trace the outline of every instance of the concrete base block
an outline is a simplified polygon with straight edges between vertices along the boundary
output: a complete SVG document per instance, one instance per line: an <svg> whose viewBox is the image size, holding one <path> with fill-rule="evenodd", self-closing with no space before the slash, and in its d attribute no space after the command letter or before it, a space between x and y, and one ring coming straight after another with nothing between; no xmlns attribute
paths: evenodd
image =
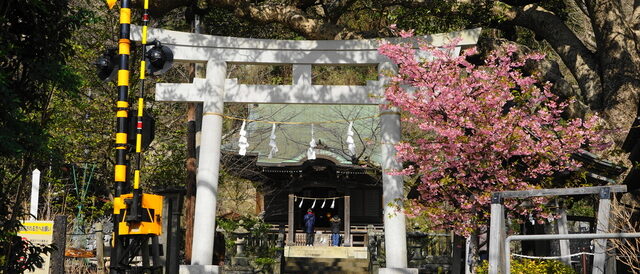
<svg viewBox="0 0 640 274"><path fill-rule="evenodd" d="M180 265L179 270L179 274L216 274L220 273L220 269L218 265Z"/></svg>
<svg viewBox="0 0 640 274"><path fill-rule="evenodd" d="M380 268L378 274L418 274L419 272L417 268Z"/></svg>

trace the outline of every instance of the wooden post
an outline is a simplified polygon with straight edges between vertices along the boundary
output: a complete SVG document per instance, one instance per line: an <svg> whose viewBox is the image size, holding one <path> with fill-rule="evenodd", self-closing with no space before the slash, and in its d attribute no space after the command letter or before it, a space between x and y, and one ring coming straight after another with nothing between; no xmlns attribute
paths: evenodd
<svg viewBox="0 0 640 274"><path fill-rule="evenodd" d="M346 247L350 247L352 243L351 244L350 231L350 196L344 196L344 239L344 244L342 244Z"/></svg>
<svg viewBox="0 0 640 274"><path fill-rule="evenodd" d="M159 237L156 235L151 235L150 237L152 242L151 247L152 258L153 266L156 267L160 267L163 265L160 261L160 250ZM148 244L148 239L147 242Z"/></svg>
<svg viewBox="0 0 640 274"><path fill-rule="evenodd" d="M277 254L276 252L277 267L274 268L274 274L279 274L284 273L285 260L284 256L285 234L285 228L284 224L279 224L278 229L278 236L276 246L278 249Z"/></svg>
<svg viewBox="0 0 640 274"><path fill-rule="evenodd" d="M182 211L184 190L172 190L174 189L161 192L164 196L163 221L163 232L161 240L160 238L164 251L164 257L159 257L160 261L159 263L154 262L154 265L161 265L164 269L164 273L179 273L179 249L181 240L180 219ZM152 239L153 242L157 237Z"/></svg>
<svg viewBox="0 0 640 274"><path fill-rule="evenodd" d="M37 220L38 218L39 195L40 183L40 176L41 172L37 169L34 169L32 173L31 199L30 202L30 215L31 215L30 219L33 220Z"/></svg>
<svg viewBox="0 0 640 274"><path fill-rule="evenodd" d="M558 234L568 234L567 214L563 204L559 209L559 213L560 217L557 221L558 230ZM560 260L565 264L570 266L571 258L567 256L570 255L570 244L569 240L559 240L560 250L560 254L562 257Z"/></svg>
<svg viewBox="0 0 640 274"><path fill-rule="evenodd" d="M262 193L258 190L256 190L256 214L261 214L264 210L264 194Z"/></svg>
<svg viewBox="0 0 640 274"><path fill-rule="evenodd" d="M186 188L185 207L185 227L184 254L186 263L190 265L192 254L191 254L193 235L193 230L195 206L196 188L197 160L197 154L199 146L200 129L202 122L202 110L203 104L198 102L189 102L187 105L187 121L186 125L187 131L186 136L187 142L186 173L185 184ZM203 64L192 63L189 68L189 77L192 82L194 78L204 77L204 69ZM192 24L194 33L201 34L201 23L200 16L195 12Z"/></svg>
<svg viewBox="0 0 640 274"><path fill-rule="evenodd" d="M505 260L510 258L504 258L503 246L505 237L504 232L505 227L504 212L504 207L502 203L502 196L498 193L493 193L492 198L490 221L489 258L489 274L505 274Z"/></svg>
<svg viewBox="0 0 640 274"><path fill-rule="evenodd" d="M149 237L147 237L145 236L141 243L140 248L141 248L142 258L143 267L147 269L150 267L150 263L149 257L150 259L149 248L150 248L149 243ZM154 266L156 266L155 263Z"/></svg>
<svg viewBox="0 0 640 274"><path fill-rule="evenodd" d="M607 233L609 226L610 204L610 200L611 192L609 188L601 188L599 196L600 200L599 205L597 216L597 228L596 233ZM592 274L603 274L605 270L606 254L607 249L606 247L607 243L607 239L599 239L595 240L594 249L594 254L595 252L593 263Z"/></svg>
<svg viewBox="0 0 640 274"><path fill-rule="evenodd" d="M64 274L64 257L66 246L66 238L67 216L56 216L54 220L53 233L53 243L58 250L53 251L51 255L51 274Z"/></svg>
<svg viewBox="0 0 640 274"><path fill-rule="evenodd" d="M160 257L161 262L162 266L162 272L167 274L167 260L169 259L168 252L168 241L171 236L171 229L172 227L170 223L172 215L172 196L166 189L157 193L163 196L162 219L162 233L159 237L159 242L163 249L163 255L165 256Z"/></svg>
<svg viewBox="0 0 640 274"><path fill-rule="evenodd" d="M463 255L466 244L466 240L464 237L456 235L452 233L452 248L453 246L452 255L453 259L452 260L452 269L451 274L462 274L464 270L464 264Z"/></svg>
<svg viewBox="0 0 640 274"><path fill-rule="evenodd" d="M616 251L615 249L611 249L607 255L606 258L606 265L605 274L617 274L617 268Z"/></svg>
<svg viewBox="0 0 640 274"><path fill-rule="evenodd" d="M289 194L288 205L288 224L287 241L287 245L291 246L295 245L295 236L294 231L295 233L294 222L294 194Z"/></svg>
<svg viewBox="0 0 640 274"><path fill-rule="evenodd" d="M98 274L102 274L105 272L104 269L104 242L103 223L99 222L95 224L96 251L97 267L97 272Z"/></svg>

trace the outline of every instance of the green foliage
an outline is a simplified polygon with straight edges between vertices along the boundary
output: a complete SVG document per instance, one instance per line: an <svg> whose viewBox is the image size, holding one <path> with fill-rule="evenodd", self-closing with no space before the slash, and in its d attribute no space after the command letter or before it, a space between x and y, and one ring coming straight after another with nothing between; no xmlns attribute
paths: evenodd
<svg viewBox="0 0 640 274"><path fill-rule="evenodd" d="M0 196L0 273L21 273L26 270L33 270L42 266L44 261L41 255L49 253L55 249L51 246L34 244L17 235L18 232L22 226L18 218L12 218L15 214L11 214L13 210L11 208L13 204L5 193Z"/></svg>
<svg viewBox="0 0 640 274"><path fill-rule="evenodd" d="M31 172L36 166L42 171L48 168L58 170L64 158L60 154L60 147L52 138L51 121L55 119L54 114L55 96L77 98L80 84L77 72L67 62L73 53L70 41L73 33L91 17L91 13L71 6L68 0L16 0L0 3L0 55L0 129L0 199L0 270L10 273L15 273L41 266L43 261L40 255L51 251L53 247L37 245L24 241L16 234L20 227L19 221L28 217L22 206ZM47 178L48 172L43 172L43 178ZM53 179L50 184L57 182Z"/></svg>
<svg viewBox="0 0 640 274"><path fill-rule="evenodd" d="M304 39L291 30L277 23L257 23L250 20L239 18L231 10L215 7L210 7L204 16L203 22L206 25L204 33L215 35L241 37L243 37L277 39L293 39L297 40Z"/></svg>
<svg viewBox="0 0 640 274"><path fill-rule="evenodd" d="M582 197L578 198L571 198L570 206L567 211L568 215L574 216L595 217L596 212L594 205L598 204L593 200L593 197Z"/></svg>
<svg viewBox="0 0 640 274"><path fill-rule="evenodd" d="M477 27L479 22L490 22L497 19L492 17L490 10L491 5L482 1L470 3L461 3L458 1L430 1L418 7L398 7L390 9L387 14L390 23L395 23L401 29L414 29L417 34L428 34L455 31L467 28Z"/></svg>
<svg viewBox="0 0 640 274"><path fill-rule="evenodd" d="M71 95L77 92L78 82L74 71L64 61L71 53L71 48L67 42L73 30L81 24L86 16L83 12L74 11L67 7L68 2L44 0L37 1L17 0L1 6L5 9L0 11L4 16L0 17L0 78L0 106L3 110L0 114L0 147L0 156L16 156L28 152L42 150L47 137L41 126L46 117L41 111L46 111L53 92L58 91Z"/></svg>
<svg viewBox="0 0 640 274"><path fill-rule="evenodd" d="M269 265L273 264L277 262L275 259L271 258L256 258L255 261L256 264L263 267Z"/></svg>
<svg viewBox="0 0 640 274"><path fill-rule="evenodd" d="M269 224L264 223L261 219L248 216L244 216L238 220L234 220L222 218L218 218L216 221L218 226L225 230L225 245L227 249L227 258L229 258L235 254L235 239L233 236L232 232L241 226L249 232L247 246L245 249L252 265L258 269L265 273L273 273L272 267L276 262L275 258L277 253L283 249L264 243L269 243Z"/></svg>
<svg viewBox="0 0 640 274"><path fill-rule="evenodd" d="M253 64L251 65L234 65L230 66L229 73L229 78L237 78L239 84L260 85L289 85L292 81L292 65L257 65Z"/></svg>
<svg viewBox="0 0 640 274"><path fill-rule="evenodd" d="M544 274L578 274L575 270L559 261L555 260L547 260L521 259L511 260L511 273L518 274L527 274L531 273ZM476 268L476 273L481 274L488 273L488 261L484 261L481 265Z"/></svg>
<svg viewBox="0 0 640 274"><path fill-rule="evenodd" d="M0 269L6 273L21 273L25 271L33 271L37 268L41 268L43 266L44 260L41 256L51 253L55 248L51 246L38 244L34 244L27 240L26 240L19 236L15 235L11 235L2 241L8 241L12 247L11 252L11 256L7 257L0 257L0 265L4 265ZM7 252L1 246L0 248L0 252Z"/></svg>
<svg viewBox="0 0 640 274"><path fill-rule="evenodd" d="M313 84L318 85L366 85L366 80L376 80L378 75L377 68L374 66L330 66L312 66Z"/></svg>

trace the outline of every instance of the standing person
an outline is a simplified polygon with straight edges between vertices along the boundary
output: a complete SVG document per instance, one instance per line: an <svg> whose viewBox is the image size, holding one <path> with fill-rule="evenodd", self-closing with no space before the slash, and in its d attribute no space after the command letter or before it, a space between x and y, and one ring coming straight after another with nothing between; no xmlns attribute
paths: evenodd
<svg viewBox="0 0 640 274"><path fill-rule="evenodd" d="M309 246L313 246L314 242L314 229L316 218L311 208L309 208L306 215L304 217L305 228L306 236L306 245Z"/></svg>
<svg viewBox="0 0 640 274"><path fill-rule="evenodd" d="M340 217L336 214L330 220L331 224L332 240L332 246L340 246L340 234L339 236L340 230L341 221Z"/></svg>

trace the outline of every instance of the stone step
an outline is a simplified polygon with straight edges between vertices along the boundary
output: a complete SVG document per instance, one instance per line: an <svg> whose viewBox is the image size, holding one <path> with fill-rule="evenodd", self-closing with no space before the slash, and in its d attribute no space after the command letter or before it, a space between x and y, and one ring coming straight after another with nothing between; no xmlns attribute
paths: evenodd
<svg viewBox="0 0 640 274"><path fill-rule="evenodd" d="M370 261L366 259L355 259L323 258L287 258L286 262L296 264L316 264L314 265L345 266L354 265L368 267Z"/></svg>
<svg viewBox="0 0 640 274"><path fill-rule="evenodd" d="M368 271L347 271L321 270L316 270L312 271L308 270L300 271L286 271L285 269L284 273L291 274L370 274L370 272Z"/></svg>
<svg viewBox="0 0 640 274"><path fill-rule="evenodd" d="M342 270L338 271L332 270L318 270L310 271L312 270L294 271L289 271L285 270L284 273L291 274L370 274L370 272L368 271L348 271Z"/></svg>
<svg viewBox="0 0 640 274"><path fill-rule="evenodd" d="M368 270L368 266L352 265L337 265L329 266L312 264L310 265L287 265L286 264L285 269L290 270L317 270L321 269L326 270L341 271L339 270L348 271L346 270L353 271L364 271Z"/></svg>
<svg viewBox="0 0 640 274"><path fill-rule="evenodd" d="M285 271L287 273L369 273L369 260L365 259L353 259L331 258L286 258Z"/></svg>
<svg viewBox="0 0 640 274"><path fill-rule="evenodd" d="M296 257L319 258L333 258L356 259L368 259L368 252L366 247L337 247L315 246L285 246L284 252L286 257Z"/></svg>

